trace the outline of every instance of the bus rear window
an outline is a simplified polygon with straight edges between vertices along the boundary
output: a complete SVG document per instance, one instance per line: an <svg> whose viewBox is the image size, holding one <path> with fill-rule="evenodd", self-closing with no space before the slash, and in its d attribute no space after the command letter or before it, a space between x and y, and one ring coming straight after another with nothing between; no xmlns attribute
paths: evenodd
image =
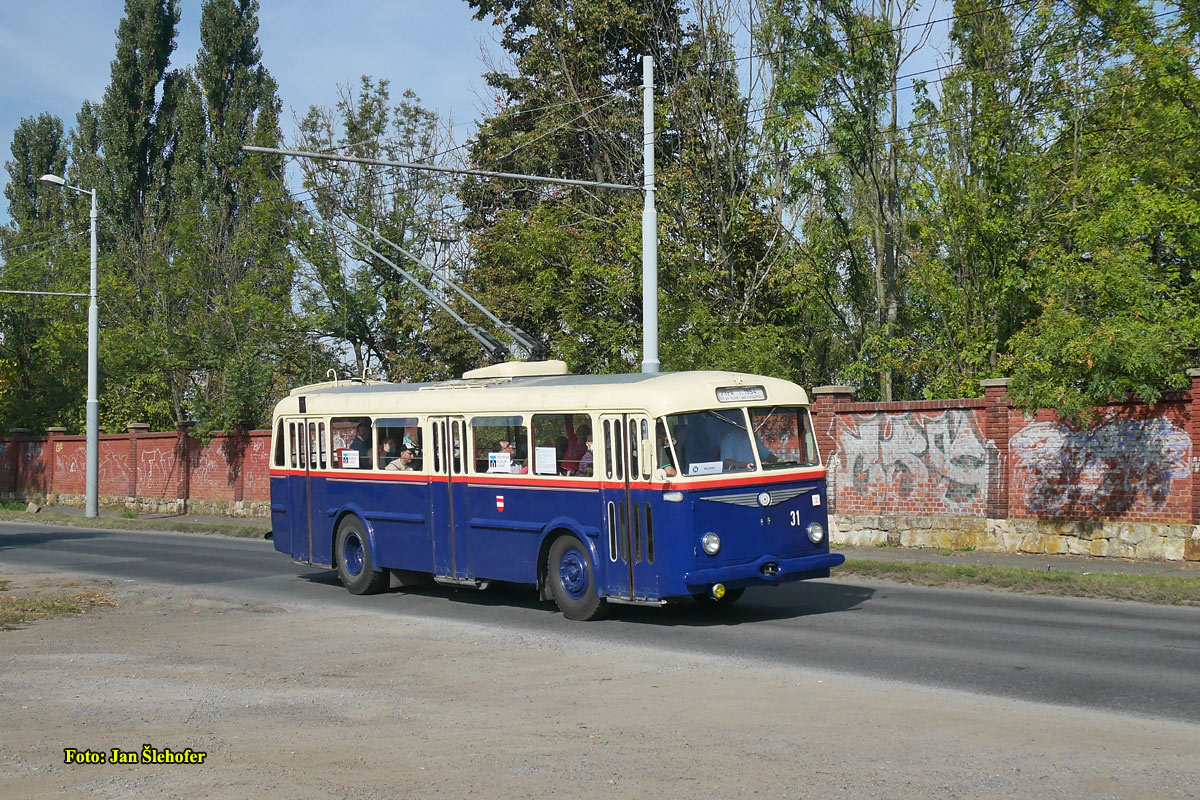
<svg viewBox="0 0 1200 800"><path fill-rule="evenodd" d="M799 466L816 466L819 462L812 427L807 408L800 406L753 407L749 411L759 458L765 470L789 468Z"/></svg>

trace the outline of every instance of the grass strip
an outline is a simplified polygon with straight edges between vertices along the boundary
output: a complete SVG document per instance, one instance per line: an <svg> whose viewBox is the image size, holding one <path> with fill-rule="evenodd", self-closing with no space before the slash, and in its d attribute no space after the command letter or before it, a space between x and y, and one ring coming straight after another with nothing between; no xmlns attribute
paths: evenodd
<svg viewBox="0 0 1200 800"><path fill-rule="evenodd" d="M19 512L0 510L0 521L9 522L31 523L116 530L139 530L144 531L206 533L242 538L262 538L269 529L264 526L219 522L185 520L174 518L135 518L102 516L88 519L77 514L56 512L44 509L35 515L24 511Z"/></svg>
<svg viewBox="0 0 1200 800"><path fill-rule="evenodd" d="M1030 594L1079 597L1143 602L1162 605L1200 605L1200 579L1137 574L1082 573L1063 570L1047 571L1013 567L917 563L848 559L834 571L836 576L848 574L925 586L945 586L959 588L982 588Z"/></svg>
<svg viewBox="0 0 1200 800"><path fill-rule="evenodd" d="M23 625L38 620L59 616L88 613L90 609L101 606L117 606L102 590L88 590L71 593L47 595L43 594L33 594L22 596L11 596L6 594L0 597L0 631L14 630Z"/></svg>

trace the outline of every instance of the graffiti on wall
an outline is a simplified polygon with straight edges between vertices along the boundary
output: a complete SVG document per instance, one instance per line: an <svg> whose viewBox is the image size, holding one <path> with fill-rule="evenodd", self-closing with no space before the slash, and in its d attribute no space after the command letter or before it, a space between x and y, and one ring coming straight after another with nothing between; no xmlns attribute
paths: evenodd
<svg viewBox="0 0 1200 800"><path fill-rule="evenodd" d="M1014 486L1027 486L1027 510L1044 516L1118 514L1145 500L1161 507L1172 493L1173 482L1190 474L1191 442L1187 432L1165 419L1138 420L1112 419L1090 429L1073 430L1059 422L1040 422L1027 425L1010 439Z"/></svg>
<svg viewBox="0 0 1200 800"><path fill-rule="evenodd" d="M838 462L837 479L839 487L848 487L879 502L910 496L917 492L930 493L931 499L943 502L945 510L953 511L971 503L985 503L988 483L989 445L977 429L971 411L949 410L939 414L903 413L856 415L839 418L837 437Z"/></svg>
<svg viewBox="0 0 1200 800"><path fill-rule="evenodd" d="M131 477L126 452L113 448L101 447L97 458L98 480L103 491L113 486L113 491L123 491ZM82 447L75 447L70 452L56 453L56 473L60 475L82 476L86 474L86 450Z"/></svg>

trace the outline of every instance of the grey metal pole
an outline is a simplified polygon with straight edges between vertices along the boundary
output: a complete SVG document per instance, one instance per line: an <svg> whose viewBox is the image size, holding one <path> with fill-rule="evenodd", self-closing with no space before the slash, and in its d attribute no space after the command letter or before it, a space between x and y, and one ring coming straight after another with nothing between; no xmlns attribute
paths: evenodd
<svg viewBox="0 0 1200 800"><path fill-rule="evenodd" d="M98 514L98 400L97 396L98 368L97 239L97 207L96 190L91 189L90 224L90 269L88 339L88 367L86 413L86 483L85 516L94 519Z"/></svg>
<svg viewBox="0 0 1200 800"><path fill-rule="evenodd" d="M644 208L642 217L643 305L643 350L642 373L659 373L658 340L657 213L655 206L653 71L653 57L646 54L643 58L644 96L643 101L644 121Z"/></svg>

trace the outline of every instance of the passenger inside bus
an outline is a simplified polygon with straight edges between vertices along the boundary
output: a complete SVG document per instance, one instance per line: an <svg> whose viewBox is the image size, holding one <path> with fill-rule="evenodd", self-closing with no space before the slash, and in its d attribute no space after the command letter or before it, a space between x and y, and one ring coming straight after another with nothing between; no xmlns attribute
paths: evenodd
<svg viewBox="0 0 1200 800"><path fill-rule="evenodd" d="M392 464L399 458L400 452L398 441L393 437L389 437L383 442L379 456L379 462L380 466L386 469L392 469Z"/></svg>
<svg viewBox="0 0 1200 800"><path fill-rule="evenodd" d="M668 478L675 477L678 473L674 463L674 459L668 439L665 426L662 420L658 420L656 424L656 463L658 468L664 470Z"/></svg>
<svg viewBox="0 0 1200 800"><path fill-rule="evenodd" d="M591 434L590 424L581 424L577 430L573 425L573 415L564 415L568 445L562 461L563 470L569 475L576 474L579 469L579 461L587 451L586 442Z"/></svg>
<svg viewBox="0 0 1200 800"><path fill-rule="evenodd" d="M585 440L585 452L579 461L577 475L588 477L592 477L594 468L592 435L588 433Z"/></svg>
<svg viewBox="0 0 1200 800"><path fill-rule="evenodd" d="M404 448L400 452L399 456L390 462L386 467L387 470L396 471L412 471L415 469L414 464L414 455L412 450L408 448Z"/></svg>
<svg viewBox="0 0 1200 800"><path fill-rule="evenodd" d="M371 457L372 453L371 442L371 425L366 421L357 423L355 436L349 445L349 449L358 453L359 460L358 465L360 469L367 469L371 468Z"/></svg>

